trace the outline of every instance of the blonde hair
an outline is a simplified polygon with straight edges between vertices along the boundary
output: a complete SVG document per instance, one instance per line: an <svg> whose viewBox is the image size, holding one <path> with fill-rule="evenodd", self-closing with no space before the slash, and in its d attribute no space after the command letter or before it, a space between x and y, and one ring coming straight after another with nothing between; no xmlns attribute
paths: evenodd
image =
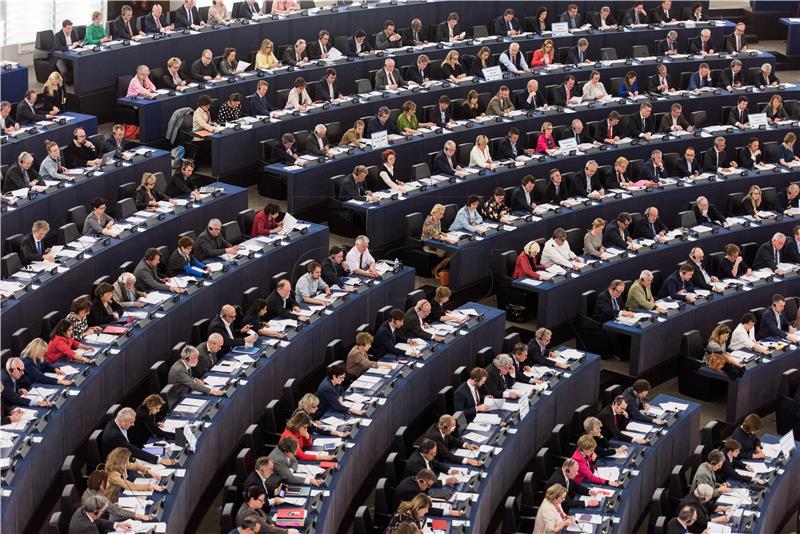
<svg viewBox="0 0 800 534"><path fill-rule="evenodd" d="M103 16L102 12L100 11L94 11L91 16L91 20L93 21L96 19L102 18Z"/></svg>
<svg viewBox="0 0 800 534"><path fill-rule="evenodd" d="M22 350L21 355L23 358L27 358L34 362L39 362L43 360L44 355L47 351L48 345L43 339L37 337L34 339Z"/></svg>
<svg viewBox="0 0 800 534"><path fill-rule="evenodd" d="M125 447L117 447L109 453L106 459L106 466L105 464L106 471L111 472L124 473L126 470L132 453Z"/></svg>
<svg viewBox="0 0 800 534"><path fill-rule="evenodd" d="M489 140L487 136L486 136L482 134L476 137L475 145L479 145L484 144L488 144Z"/></svg>
<svg viewBox="0 0 800 534"><path fill-rule="evenodd" d="M445 206L441 204L435 204L431 209L430 213L433 214L441 212L442 214L445 210Z"/></svg>
<svg viewBox="0 0 800 534"><path fill-rule="evenodd" d="M583 434L578 440L576 445L579 451L590 451L596 449L597 445L596 440L591 436L587 434Z"/></svg>
<svg viewBox="0 0 800 534"><path fill-rule="evenodd" d="M445 64L449 64L452 59L453 55L458 55L458 51L454 49L451 49L447 54L443 60L441 64L443 67Z"/></svg>
<svg viewBox="0 0 800 534"><path fill-rule="evenodd" d="M355 341L356 345L360 346L364 346L373 342L373 337L370 333L366 332L360 332L355 336Z"/></svg>
<svg viewBox="0 0 800 534"><path fill-rule="evenodd" d="M265 38L266 39L263 39L260 45L259 52L266 55L266 51L267 47L271 48L271 54L273 49L274 51L274 46L273 42L269 39Z"/></svg>
<svg viewBox="0 0 800 534"><path fill-rule="evenodd" d="M627 158L621 156L616 159L614 163L615 166L626 167L628 166L629 162Z"/></svg>
<svg viewBox="0 0 800 534"><path fill-rule="evenodd" d="M541 131L543 134L546 130L554 128L551 122L544 122L541 127Z"/></svg>
<svg viewBox="0 0 800 534"><path fill-rule="evenodd" d="M523 247L523 252L527 255L532 257L536 256L540 252L540 248L539 244L535 241L530 241Z"/></svg>
<svg viewBox="0 0 800 534"><path fill-rule="evenodd" d="M726 325L722 324L718 324L713 330L710 335L709 340L722 345L723 343L721 340L724 335L727 335L730 339L731 329Z"/></svg>
<svg viewBox="0 0 800 534"><path fill-rule="evenodd" d="M178 67L182 64L182 60L180 58L176 57L172 57L168 59L166 63L168 67L173 66L178 66Z"/></svg>
<svg viewBox="0 0 800 534"><path fill-rule="evenodd" d="M308 408L313 408L319 406L320 402L316 395L310 393L306 393L298 402L298 407L306 412Z"/></svg>
<svg viewBox="0 0 800 534"><path fill-rule="evenodd" d="M546 490L545 495L545 499L552 502L559 498L563 495L567 493L566 488L560 484L557 483L552 485Z"/></svg>
<svg viewBox="0 0 800 534"><path fill-rule="evenodd" d="M63 78L57 71L53 71L48 77L43 87L43 91L50 96L54 96L56 88L60 85L63 85Z"/></svg>
<svg viewBox="0 0 800 534"><path fill-rule="evenodd" d="M550 39L546 39L542 44L541 51L543 54L547 54L546 47L549 44L552 48L553 51L554 49L554 44L553 40Z"/></svg>
<svg viewBox="0 0 800 534"><path fill-rule="evenodd" d="M593 220L592 224L592 228L604 227L605 225L605 221L601 218L597 218Z"/></svg>
<svg viewBox="0 0 800 534"><path fill-rule="evenodd" d="M763 195L762 191L758 185L752 185L749 189L747 195L742 199L744 200L749 199L753 205L754 208L757 209L759 208L761 204L763 199ZM758 199L756 200L753 196L753 192L758 192Z"/></svg>
<svg viewBox="0 0 800 534"><path fill-rule="evenodd" d="M155 181L156 181L156 177L153 173L145 172L142 176L140 185L145 185L149 182L151 178Z"/></svg>
<svg viewBox="0 0 800 534"><path fill-rule="evenodd" d="M408 501L403 501L398 505L397 514L401 515L405 513L412 515L413 518L417 518L419 510L425 508L431 509L432 502L430 497L423 493L419 493Z"/></svg>
<svg viewBox="0 0 800 534"><path fill-rule="evenodd" d="M782 142L788 146L793 146L797 139L797 136L792 132L788 132L785 136Z"/></svg>

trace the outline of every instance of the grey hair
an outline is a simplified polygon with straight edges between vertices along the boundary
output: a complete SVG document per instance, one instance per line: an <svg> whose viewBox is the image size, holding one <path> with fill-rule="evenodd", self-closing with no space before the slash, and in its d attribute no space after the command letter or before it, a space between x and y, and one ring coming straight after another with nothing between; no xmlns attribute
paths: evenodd
<svg viewBox="0 0 800 534"><path fill-rule="evenodd" d="M654 276L652 272L648 270L642 270L639 276L639 280L641 281L650 280L654 278Z"/></svg>
<svg viewBox="0 0 800 534"><path fill-rule="evenodd" d="M365 244L369 244L369 238L364 235L360 235L355 238L354 244L356 245Z"/></svg>
<svg viewBox="0 0 800 534"><path fill-rule="evenodd" d="M23 363L21 359L18 357L11 357L6 363L5 367L6 371L10 373L13 366L18 363Z"/></svg>
<svg viewBox="0 0 800 534"><path fill-rule="evenodd" d="M697 486L694 492L695 496L702 500L708 500L712 498L713 494L713 488L707 484L701 483L697 485Z"/></svg>
<svg viewBox="0 0 800 534"><path fill-rule="evenodd" d="M493 359L493 363L497 368L503 367L507 367L513 365L513 360L509 355L505 354L499 354Z"/></svg>
<svg viewBox="0 0 800 534"><path fill-rule="evenodd" d="M195 354L199 354L199 352L195 347L190 345L186 345L181 351L181 359L184 360L188 360L191 356Z"/></svg>
<svg viewBox="0 0 800 534"><path fill-rule="evenodd" d="M100 495L92 495L86 497L83 501L83 506L86 511L92 514L99 514L109 506L110 502L106 497Z"/></svg>
<svg viewBox="0 0 800 534"><path fill-rule="evenodd" d="M597 417L590 416L585 419L583 423L583 427L585 432L589 433L596 428L602 426L601 422Z"/></svg>
<svg viewBox="0 0 800 534"><path fill-rule="evenodd" d="M124 272L118 277L118 281L123 284L127 284L128 282L133 281L135 282L136 278L135 277L132 273L128 272Z"/></svg>
<svg viewBox="0 0 800 534"><path fill-rule="evenodd" d="M221 228L222 224L220 219L214 218L210 220L209 221L207 226L210 228Z"/></svg>
<svg viewBox="0 0 800 534"><path fill-rule="evenodd" d="M115 422L119 423L125 421L131 420L136 418L136 413L132 408L128 407L124 407L116 414L115 418Z"/></svg>

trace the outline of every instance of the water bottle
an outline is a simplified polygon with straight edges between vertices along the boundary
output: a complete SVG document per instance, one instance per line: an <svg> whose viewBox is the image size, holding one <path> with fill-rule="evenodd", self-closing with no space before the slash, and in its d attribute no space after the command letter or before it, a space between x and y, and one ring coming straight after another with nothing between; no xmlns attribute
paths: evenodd
<svg viewBox="0 0 800 534"><path fill-rule="evenodd" d="M395 258L394 261L393 267L393 271L394 273L398 273L400 270L400 263L398 258Z"/></svg>

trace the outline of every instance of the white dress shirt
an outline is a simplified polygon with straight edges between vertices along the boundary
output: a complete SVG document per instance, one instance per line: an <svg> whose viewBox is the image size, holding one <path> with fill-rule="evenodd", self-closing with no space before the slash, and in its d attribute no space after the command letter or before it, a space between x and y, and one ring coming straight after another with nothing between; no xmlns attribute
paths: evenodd
<svg viewBox="0 0 800 534"><path fill-rule="evenodd" d="M357 269L365 270L369 269L369 266L375 263L375 259L371 255L368 248L363 253L359 252L356 246L353 246L348 252L345 259L346 263L347 263L349 272L353 272Z"/></svg>
<svg viewBox="0 0 800 534"><path fill-rule="evenodd" d="M541 264L546 267L556 264L568 269L572 268L572 262L578 258L571 250L566 240L560 247L552 238L545 243L541 258Z"/></svg>
<svg viewBox="0 0 800 534"><path fill-rule="evenodd" d="M487 168L491 160L491 156L487 144L482 151L476 144L472 149L470 153L470 166L477 166L483 168Z"/></svg>

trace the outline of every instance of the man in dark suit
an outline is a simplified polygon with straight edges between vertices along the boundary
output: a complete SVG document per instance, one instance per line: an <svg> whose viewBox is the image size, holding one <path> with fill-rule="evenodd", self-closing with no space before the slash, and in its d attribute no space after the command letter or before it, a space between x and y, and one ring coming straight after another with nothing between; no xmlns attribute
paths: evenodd
<svg viewBox="0 0 800 534"><path fill-rule="evenodd" d="M446 20L437 26L436 37L436 41L445 42L459 41L463 39L464 35L458 22L459 18L458 14L452 11L448 16Z"/></svg>
<svg viewBox="0 0 800 534"><path fill-rule="evenodd" d="M105 154L113 151L115 159L130 159L124 156L124 152L130 148L130 143L124 139L124 125L118 124L113 126L111 135L106 138L102 149L102 153Z"/></svg>
<svg viewBox="0 0 800 534"><path fill-rule="evenodd" d="M599 179L598 166L597 162L592 159L586 162L583 170L578 172L573 178L571 182L571 186L570 195L580 197L598 198L602 197L605 193L603 186Z"/></svg>
<svg viewBox="0 0 800 534"><path fill-rule="evenodd" d="M539 86L537 79L530 79L526 85L526 95L519 95L517 99L516 106L519 109L526 109L526 110L546 107L547 103L543 95L538 92Z"/></svg>
<svg viewBox="0 0 800 534"><path fill-rule="evenodd" d="M317 124L314 129L312 134L308 136L305 149L307 154L318 156L330 156L330 144L327 138L327 128L322 124Z"/></svg>
<svg viewBox="0 0 800 534"><path fill-rule="evenodd" d="M592 144L594 141L588 132L580 119L573 119L570 129L565 131L561 137L562 139L574 138L577 144Z"/></svg>
<svg viewBox="0 0 800 534"><path fill-rule="evenodd" d="M564 82L554 90L552 105L561 106L566 106L567 104L576 102L580 97L579 91L575 89L575 76L569 74L564 77Z"/></svg>
<svg viewBox="0 0 800 534"><path fill-rule="evenodd" d="M667 34L666 38L657 42L655 52L656 56L669 56L679 54L680 52L677 40L678 40L678 35L676 31L672 30Z"/></svg>
<svg viewBox="0 0 800 534"><path fill-rule="evenodd" d="M710 66L706 63L701 63L698 68L698 71L691 74L688 86L688 90L695 90L707 87L711 87L713 85L713 81L710 75Z"/></svg>
<svg viewBox="0 0 800 534"><path fill-rule="evenodd" d="M208 328L208 334L217 333L223 338L223 345L219 352L220 356L227 354L232 348L255 342L257 336L254 334L246 334L255 325L240 325L240 319L236 314L236 309L230 305L223 305L218 316L215 316L210 322Z"/></svg>
<svg viewBox="0 0 800 534"><path fill-rule="evenodd" d="M691 505L687 505L682 507L677 516L669 520L666 525L665 534L684 534L688 532L692 532L691 528L697 520L697 511Z"/></svg>
<svg viewBox="0 0 800 534"><path fill-rule="evenodd" d="M650 76L648 83L648 92L659 94L674 92L676 87L672 80L671 76L667 72L666 66L663 63L658 65L657 70L657 74Z"/></svg>
<svg viewBox="0 0 800 534"><path fill-rule="evenodd" d="M146 33L150 34L159 33L165 29L172 30L175 25L167 25L166 18L162 13L163 10L160 4L154 3L150 14L146 16L142 19L142 30Z"/></svg>
<svg viewBox="0 0 800 534"><path fill-rule="evenodd" d="M601 323L614 320L619 316L628 317L633 317L634 313L624 309L624 302L620 299L625 289L625 285L622 280L616 279L611 282L606 291L601 292L597 297L593 313L593 318L597 321Z"/></svg>
<svg viewBox="0 0 800 534"><path fill-rule="evenodd" d="M272 475L274 471L272 460L269 457L263 456L256 459L254 469L247 477L244 484L244 488L249 488L255 486L264 489L268 496L273 494L267 482ZM275 498L266 498L262 508L268 515L271 506L275 505Z"/></svg>
<svg viewBox="0 0 800 534"><path fill-rule="evenodd" d="M409 67L406 73L406 78L408 82L413 82L419 85L423 85L431 80L431 74L430 61L427 55L423 54L416 59L416 67L414 68Z"/></svg>
<svg viewBox="0 0 800 534"><path fill-rule="evenodd" d="M38 96L35 90L31 89L27 89L24 99L17 104L15 116L17 123L24 125L29 125L33 123L51 118L51 115L40 113L36 110L35 105Z"/></svg>
<svg viewBox="0 0 800 534"><path fill-rule="evenodd" d="M390 20L386 20L384 23L384 29L375 35L375 48L378 50L383 50L391 48L399 48L402 44L402 35L395 32L395 27L394 22Z"/></svg>
<svg viewBox="0 0 800 534"><path fill-rule="evenodd" d="M747 39L745 35L745 24L742 22L738 22L733 33L725 36L723 43L723 47L726 52L743 52L748 50L747 45Z"/></svg>
<svg viewBox="0 0 800 534"><path fill-rule="evenodd" d="M343 179L340 184L338 197L340 201L346 202L350 200L363 201L371 201L372 195L370 191L365 189L364 181L367 174L367 170L365 166L361 165L357 165L352 173Z"/></svg>
<svg viewBox="0 0 800 534"><path fill-rule="evenodd" d="M691 303L697 298L693 295L694 286L691 280L695 270L694 264L687 262L680 264L679 268L665 279L656 297L658 299L670 298Z"/></svg>
<svg viewBox="0 0 800 534"><path fill-rule="evenodd" d="M184 0L183 5L175 11L175 18L174 25L178 28L187 28L193 26L201 26L205 25L200 16L197 7L194 6L194 0Z"/></svg>
<svg viewBox="0 0 800 534"><path fill-rule="evenodd" d="M603 246L606 248L616 248L624 250L629 248L631 241L630 233L628 229L632 220L631 216L626 212L621 212L614 221L611 221L607 224L603 233Z"/></svg>
<svg viewBox="0 0 800 534"><path fill-rule="evenodd" d="M217 362L221 354L219 354L223 347L224 339L220 333L212 333L208 335L207 341L201 343L195 347L198 352L198 362L191 370L192 376L199 378L203 377Z"/></svg>
<svg viewBox="0 0 800 534"><path fill-rule="evenodd" d="M52 407L52 403L45 399L37 400L38 397L26 397L31 384L24 379L25 367L24 363L19 357L12 357L7 360L1 374L1 379L3 388L2 395L2 401L4 408L36 406L41 407L48 408Z"/></svg>
<svg viewBox="0 0 800 534"><path fill-rule="evenodd" d="M454 410L463 412L467 421L471 422L475 417L478 412L486 412L490 407L484 403L485 395L482 390L487 378L487 373L483 368L475 367L470 373L468 380L457 387L454 393Z"/></svg>
<svg viewBox="0 0 800 534"><path fill-rule="evenodd" d="M562 510L567 514L571 508L582 508L587 505L591 507L599 505L599 499L590 499L589 503L584 503L579 496L588 496L597 494L598 490L590 489L583 485L574 481L574 479L578 473L578 466L577 461L572 458L567 458L563 463L560 469L556 469L547 481L545 485L545 490L556 484L562 485L567 491L567 496L561 504Z"/></svg>
<svg viewBox="0 0 800 534"><path fill-rule="evenodd" d="M689 53L693 55L701 55L703 56L713 54L715 53L713 43L711 39L711 31L707 28L702 30L700 36L696 37L690 39L690 46Z"/></svg>
<svg viewBox="0 0 800 534"><path fill-rule="evenodd" d="M505 398L516 399L520 396L518 392L511 389L514 382L514 378L511 374L514 367L512 358L506 354L499 354L493 360L485 369L487 372L487 380L484 387L488 394L495 398Z"/></svg>
<svg viewBox="0 0 800 534"><path fill-rule="evenodd" d="M282 63L284 64L293 66L302 63L306 63L309 59L306 43L306 41L302 39L298 39L293 46L287 47L283 54Z"/></svg>
<svg viewBox="0 0 800 534"><path fill-rule="evenodd" d="M590 19L590 24L597 29L605 29L617 27L618 23L611 13L609 6L603 6L598 13L590 13L589 17Z"/></svg>
<svg viewBox="0 0 800 534"><path fill-rule="evenodd" d="M446 141L442 151L436 155L433 161L433 167L432 171L434 175L441 174L451 176L464 177L465 173L462 169L455 156L456 146L455 142L451 140Z"/></svg>
<svg viewBox="0 0 800 534"><path fill-rule="evenodd" d="M730 110L728 117L727 124L736 126L743 129L749 127L748 97L740 96L737 102L737 106Z"/></svg>
<svg viewBox="0 0 800 534"><path fill-rule="evenodd" d="M774 73L772 65L768 63L764 63L756 74L755 72L751 81L751 84L758 87L773 86L780 84L780 81Z"/></svg>
<svg viewBox="0 0 800 534"><path fill-rule="evenodd" d="M132 20L133 14L132 8L130 6L124 5L119 16L112 22L111 30L111 34L114 39L135 40L141 35L145 33L136 30L134 21Z"/></svg>
<svg viewBox="0 0 800 534"><path fill-rule="evenodd" d="M88 496L82 500L82 505L76 509L69 521L69 525L68 530L69 534L91 534L103 532L114 532L118 527L122 528L127 523L119 522L115 522L102 518L110 503L108 499L100 494Z"/></svg>
<svg viewBox="0 0 800 534"><path fill-rule="evenodd" d="M329 254L321 264L321 277L324 282L330 286L334 286L344 287L343 278L348 277L347 270L343 264L344 254L344 248L334 245L329 249Z"/></svg>
<svg viewBox="0 0 800 534"><path fill-rule="evenodd" d="M673 103L669 113L664 114L658 127L658 131L664 133L683 131L692 132L694 129L682 115L682 105L678 103Z"/></svg>
<svg viewBox="0 0 800 534"><path fill-rule="evenodd" d="M438 342L444 339L440 336L431 334L423 330L423 326L427 326L425 319L430 315L431 309L430 303L425 299L421 299L411 308L406 311L403 324L401 331L402 335L407 338L418 338L428 340L433 340Z"/></svg>
<svg viewBox="0 0 800 534"><path fill-rule="evenodd" d="M616 111L611 111L606 120L599 123L595 131L594 139L598 142L603 143L612 143L618 141L623 135L620 123L620 114Z"/></svg>
<svg viewBox="0 0 800 534"><path fill-rule="evenodd" d="M293 295L291 284L289 280L284 278L278 282L274 291L267 297L267 310L266 319L270 320L274 318L287 319L295 319L304 320L296 314L301 310Z"/></svg>
<svg viewBox="0 0 800 534"><path fill-rule="evenodd" d="M495 156L496 160L513 159L521 155L525 155L526 152L524 146L519 141L520 131L513 126L508 132L506 137L499 143Z"/></svg>
<svg viewBox="0 0 800 534"><path fill-rule="evenodd" d="M702 172L699 163L695 158L695 151L693 147L687 147L684 152L684 156L677 161L676 165L675 174L680 177L696 176Z"/></svg>
<svg viewBox="0 0 800 534"><path fill-rule="evenodd" d="M308 44L308 53L309 59L313 61L323 59L327 59L330 48L329 42L330 40L330 33L326 30L321 30L318 34L318 40Z"/></svg>
<svg viewBox="0 0 800 534"><path fill-rule="evenodd" d="M569 197L569 194L567 188L562 182L562 178L559 169L551 169L549 173L549 179L542 198L543 202L558 205Z"/></svg>
<svg viewBox="0 0 800 534"><path fill-rule="evenodd" d="M645 9L643 1L636 1L633 8L627 10L623 18L623 24L627 26L638 24L647 24L648 20L648 16Z"/></svg>
<svg viewBox="0 0 800 534"><path fill-rule="evenodd" d="M800 208L800 186L793 183L788 186L785 191L778 192L775 209L781 212L793 208Z"/></svg>
<svg viewBox="0 0 800 534"><path fill-rule="evenodd" d="M446 128L452 121L452 117L450 109L450 98L446 95L440 95L437 105L432 111L431 109L429 120L434 123L439 127Z"/></svg>
<svg viewBox="0 0 800 534"><path fill-rule="evenodd" d="M678 14L676 10L672 9L671 0L663 0L660 6L653 9L651 12L650 22L657 24L667 23L675 21Z"/></svg>
<svg viewBox="0 0 800 534"><path fill-rule="evenodd" d="M518 18L515 17L515 13L513 9L506 9L503 15L495 19L493 29L494 35L514 36L520 33L522 27Z"/></svg>
<svg viewBox="0 0 800 534"><path fill-rule="evenodd" d="M798 341L797 331L794 326L790 324L784 313L785 305L785 298L780 294L774 294L771 300L771 307L762 314L758 332L758 338L776 338L781 339L786 338L794 342Z"/></svg>
<svg viewBox="0 0 800 534"><path fill-rule="evenodd" d="M21 152L17 158L17 162L10 167L7 171L3 183L4 191L11 191L19 189L28 188L41 192L47 188L44 180L36 169L32 166L33 160L33 156L27 152Z"/></svg>
<svg viewBox="0 0 800 534"><path fill-rule="evenodd" d="M388 319L382 323L377 330L373 340L371 352L374 358L378 359L388 354L396 356L406 356L405 352L395 347L396 343L403 343L407 342L407 338L402 332L405 316L400 309L394 308L389 313Z"/></svg>
<svg viewBox="0 0 800 534"><path fill-rule="evenodd" d="M748 144L740 149L738 150L739 156L738 161L739 167L749 169L755 168L759 165L764 163L764 155L759 146L759 141L757 137L753 137L748 140Z"/></svg>
<svg viewBox="0 0 800 534"><path fill-rule="evenodd" d="M781 233L775 233L769 242L762 244L757 251L753 264L753 269L756 270L763 268L768 268L776 272L780 272L777 265L786 261L785 255L783 249L786 239L785 235Z"/></svg>
<svg viewBox="0 0 800 534"><path fill-rule="evenodd" d="M714 138L713 147L705 152L702 164L702 170L705 172L711 172L716 173L719 168L725 168L736 167L739 165L729 155L725 149L726 143L725 138L721 136Z"/></svg>
<svg viewBox="0 0 800 534"><path fill-rule="evenodd" d="M239 8L232 12L232 18L250 20L256 15L261 14L261 10L256 0L246 0L243 2L238 2L235 7Z"/></svg>
<svg viewBox="0 0 800 534"><path fill-rule="evenodd" d="M319 400L318 413L325 414L330 411L342 414L363 415L364 411L354 406L349 408L342 403L344 396L344 389L342 385L346 377L346 371L344 366L337 364L332 364L326 370L326 376L321 382L316 391L316 395Z"/></svg>
<svg viewBox="0 0 800 534"><path fill-rule="evenodd" d="M328 68L321 80L317 83L315 96L316 100L328 101L329 102L343 96L340 86L337 83L337 72L332 68Z"/></svg>
<svg viewBox="0 0 800 534"><path fill-rule="evenodd" d="M549 367L568 368L568 364L555 361L556 354L550 350L549 345L552 338L552 331L543 327L536 330L533 338L528 344L527 349L530 360L535 364Z"/></svg>
<svg viewBox="0 0 800 534"><path fill-rule="evenodd" d="M270 101L267 95L268 87L269 85L267 81L262 79L257 82L257 87L255 93L249 97L249 116L269 116L272 112L277 110ZM294 137L292 136L293 139L292 143L294 143ZM293 157L291 161L295 161Z"/></svg>
<svg viewBox="0 0 800 534"><path fill-rule="evenodd" d="M67 19L62 22L62 29L54 35L55 43L55 50L64 51L82 46L82 42L79 38L73 31L74 26L71 20Z"/></svg>
<svg viewBox="0 0 800 534"><path fill-rule="evenodd" d="M566 11L561 14L559 21L568 23L570 29L576 29L580 28L583 24L582 15L578 11L578 6L575 4L569 4Z"/></svg>
<svg viewBox="0 0 800 534"><path fill-rule="evenodd" d="M645 102L640 105L640 111L629 116L628 119L628 135L633 138L642 137L648 139L656 130L655 118L652 115L652 104Z"/></svg>
<svg viewBox="0 0 800 534"><path fill-rule="evenodd" d="M520 186L514 189L509 206L512 212L530 212L536 208L536 203L534 200L533 191L535 184L534 179L532 175L525 175L522 180Z"/></svg>
<svg viewBox="0 0 800 534"><path fill-rule="evenodd" d="M402 36L402 44L406 46L413 46L427 44L430 39L428 32L423 27L422 21L418 18L414 18L411 22L409 28Z"/></svg>
<svg viewBox="0 0 800 534"><path fill-rule="evenodd" d="M128 449L131 453L132 458L153 464L159 463L163 465L173 465L174 461L165 457L160 458L136 446L129 441L127 434L129 429L135 424L136 414L132 408L126 407L119 410L114 419L110 420L106 425L101 435L99 446L102 459L106 458L109 453L116 448L121 447Z"/></svg>
<svg viewBox="0 0 800 534"><path fill-rule="evenodd" d="M579 65L589 63L594 63L588 54L588 47L589 43L587 39L581 37L577 42L577 46L570 48L567 58L566 64Z"/></svg>
<svg viewBox="0 0 800 534"><path fill-rule="evenodd" d="M388 135L397 135L400 133L396 126L395 122L390 118L390 110L385 106L381 106L377 111L376 115L369 120L366 126L364 137L370 138L372 134L383 131L386 131Z"/></svg>
<svg viewBox="0 0 800 534"><path fill-rule="evenodd" d="M627 405L627 412L630 420L659 425L663 424L663 420L643 412L648 410L650 405L647 401L647 396L652 388L648 380L644 379L638 379L633 382L632 386L625 389L622 394L626 401Z"/></svg>
<svg viewBox="0 0 800 534"><path fill-rule="evenodd" d="M295 142L295 138L293 134L287 132L282 135L279 143L272 146L268 163L282 163L286 165L292 165L296 164L302 166L304 161L298 159L300 156L294 147Z"/></svg>
<svg viewBox="0 0 800 534"><path fill-rule="evenodd" d="M629 421L627 411L627 403L625 399L622 395L618 395L613 399L612 403L604 408L598 413L597 418L601 421L605 436L610 440L616 440L630 443L631 442L644 443L644 440L638 439L634 440L630 437L622 433L626 428Z"/></svg>
<svg viewBox="0 0 800 534"><path fill-rule="evenodd" d="M704 251L699 247L695 247L691 249L688 262L694 267L694 271L692 275L691 281L694 287L709 291L722 292L721 288L716 290L712 284L719 282L719 278L711 273L707 262L705 262L705 258Z"/></svg>
<svg viewBox="0 0 800 534"><path fill-rule="evenodd" d="M651 157L648 161L644 163L639 173L638 180L648 180L657 183L663 178L667 177L667 172L664 165L661 150L653 150L651 153Z"/></svg>
<svg viewBox="0 0 800 534"><path fill-rule="evenodd" d="M649 239L659 241L663 239L665 234L668 230L665 224L660 220L657 208L653 207L649 207L644 211L644 216L639 220L635 226L633 234L636 238Z"/></svg>
<svg viewBox="0 0 800 534"><path fill-rule="evenodd" d="M477 446L461 439L455 433L457 425L456 419L452 415L444 414L439 417L438 421L432 424L425 433L424 437L434 442L437 450L436 457L437 461L476 466L480 466L481 462L476 459L471 459L460 457L454 454L452 450L456 449L478 450Z"/></svg>
<svg viewBox="0 0 800 534"><path fill-rule="evenodd" d="M445 464L437 459L437 447L435 442L425 437L419 444L416 450L412 452L406 461L404 472L405 477L416 475L421 469L429 469L437 475L442 474L454 474L457 470L451 469ZM448 477L445 484L454 485L459 481L454 477ZM441 482L437 482L438 486L442 486Z"/></svg>
<svg viewBox="0 0 800 534"><path fill-rule="evenodd" d="M35 261L45 261L54 262L54 257L50 252L50 247L46 246L44 241L46 236L50 229L49 223L43 220L38 220L33 223L31 232L22 239L20 246L20 259L25 266Z"/></svg>
<svg viewBox="0 0 800 534"><path fill-rule="evenodd" d="M359 29L347 40L344 53L346 56L353 57L365 56L373 52L373 49L366 38L366 33L363 29Z"/></svg>
<svg viewBox="0 0 800 534"><path fill-rule="evenodd" d="M710 204L706 197L700 195L697 199L693 208L693 212L698 223L702 225L724 225L726 221L725 217L717 209L714 205Z"/></svg>
<svg viewBox="0 0 800 534"><path fill-rule="evenodd" d="M742 69L742 62L738 59L734 59L731 63L729 69L724 69L719 75L717 86L729 90L740 87L746 84L746 83Z"/></svg>
<svg viewBox="0 0 800 534"><path fill-rule="evenodd" d="M413 499L417 494L422 493L427 494L430 489L436 485L438 481L435 473L429 469L422 469L414 475L403 478L398 484L394 490L393 495L393 502L390 504L395 510L401 502ZM442 510L434 507L429 510L429 513L437 515L445 515ZM441 482L438 486L441 487Z"/></svg>

